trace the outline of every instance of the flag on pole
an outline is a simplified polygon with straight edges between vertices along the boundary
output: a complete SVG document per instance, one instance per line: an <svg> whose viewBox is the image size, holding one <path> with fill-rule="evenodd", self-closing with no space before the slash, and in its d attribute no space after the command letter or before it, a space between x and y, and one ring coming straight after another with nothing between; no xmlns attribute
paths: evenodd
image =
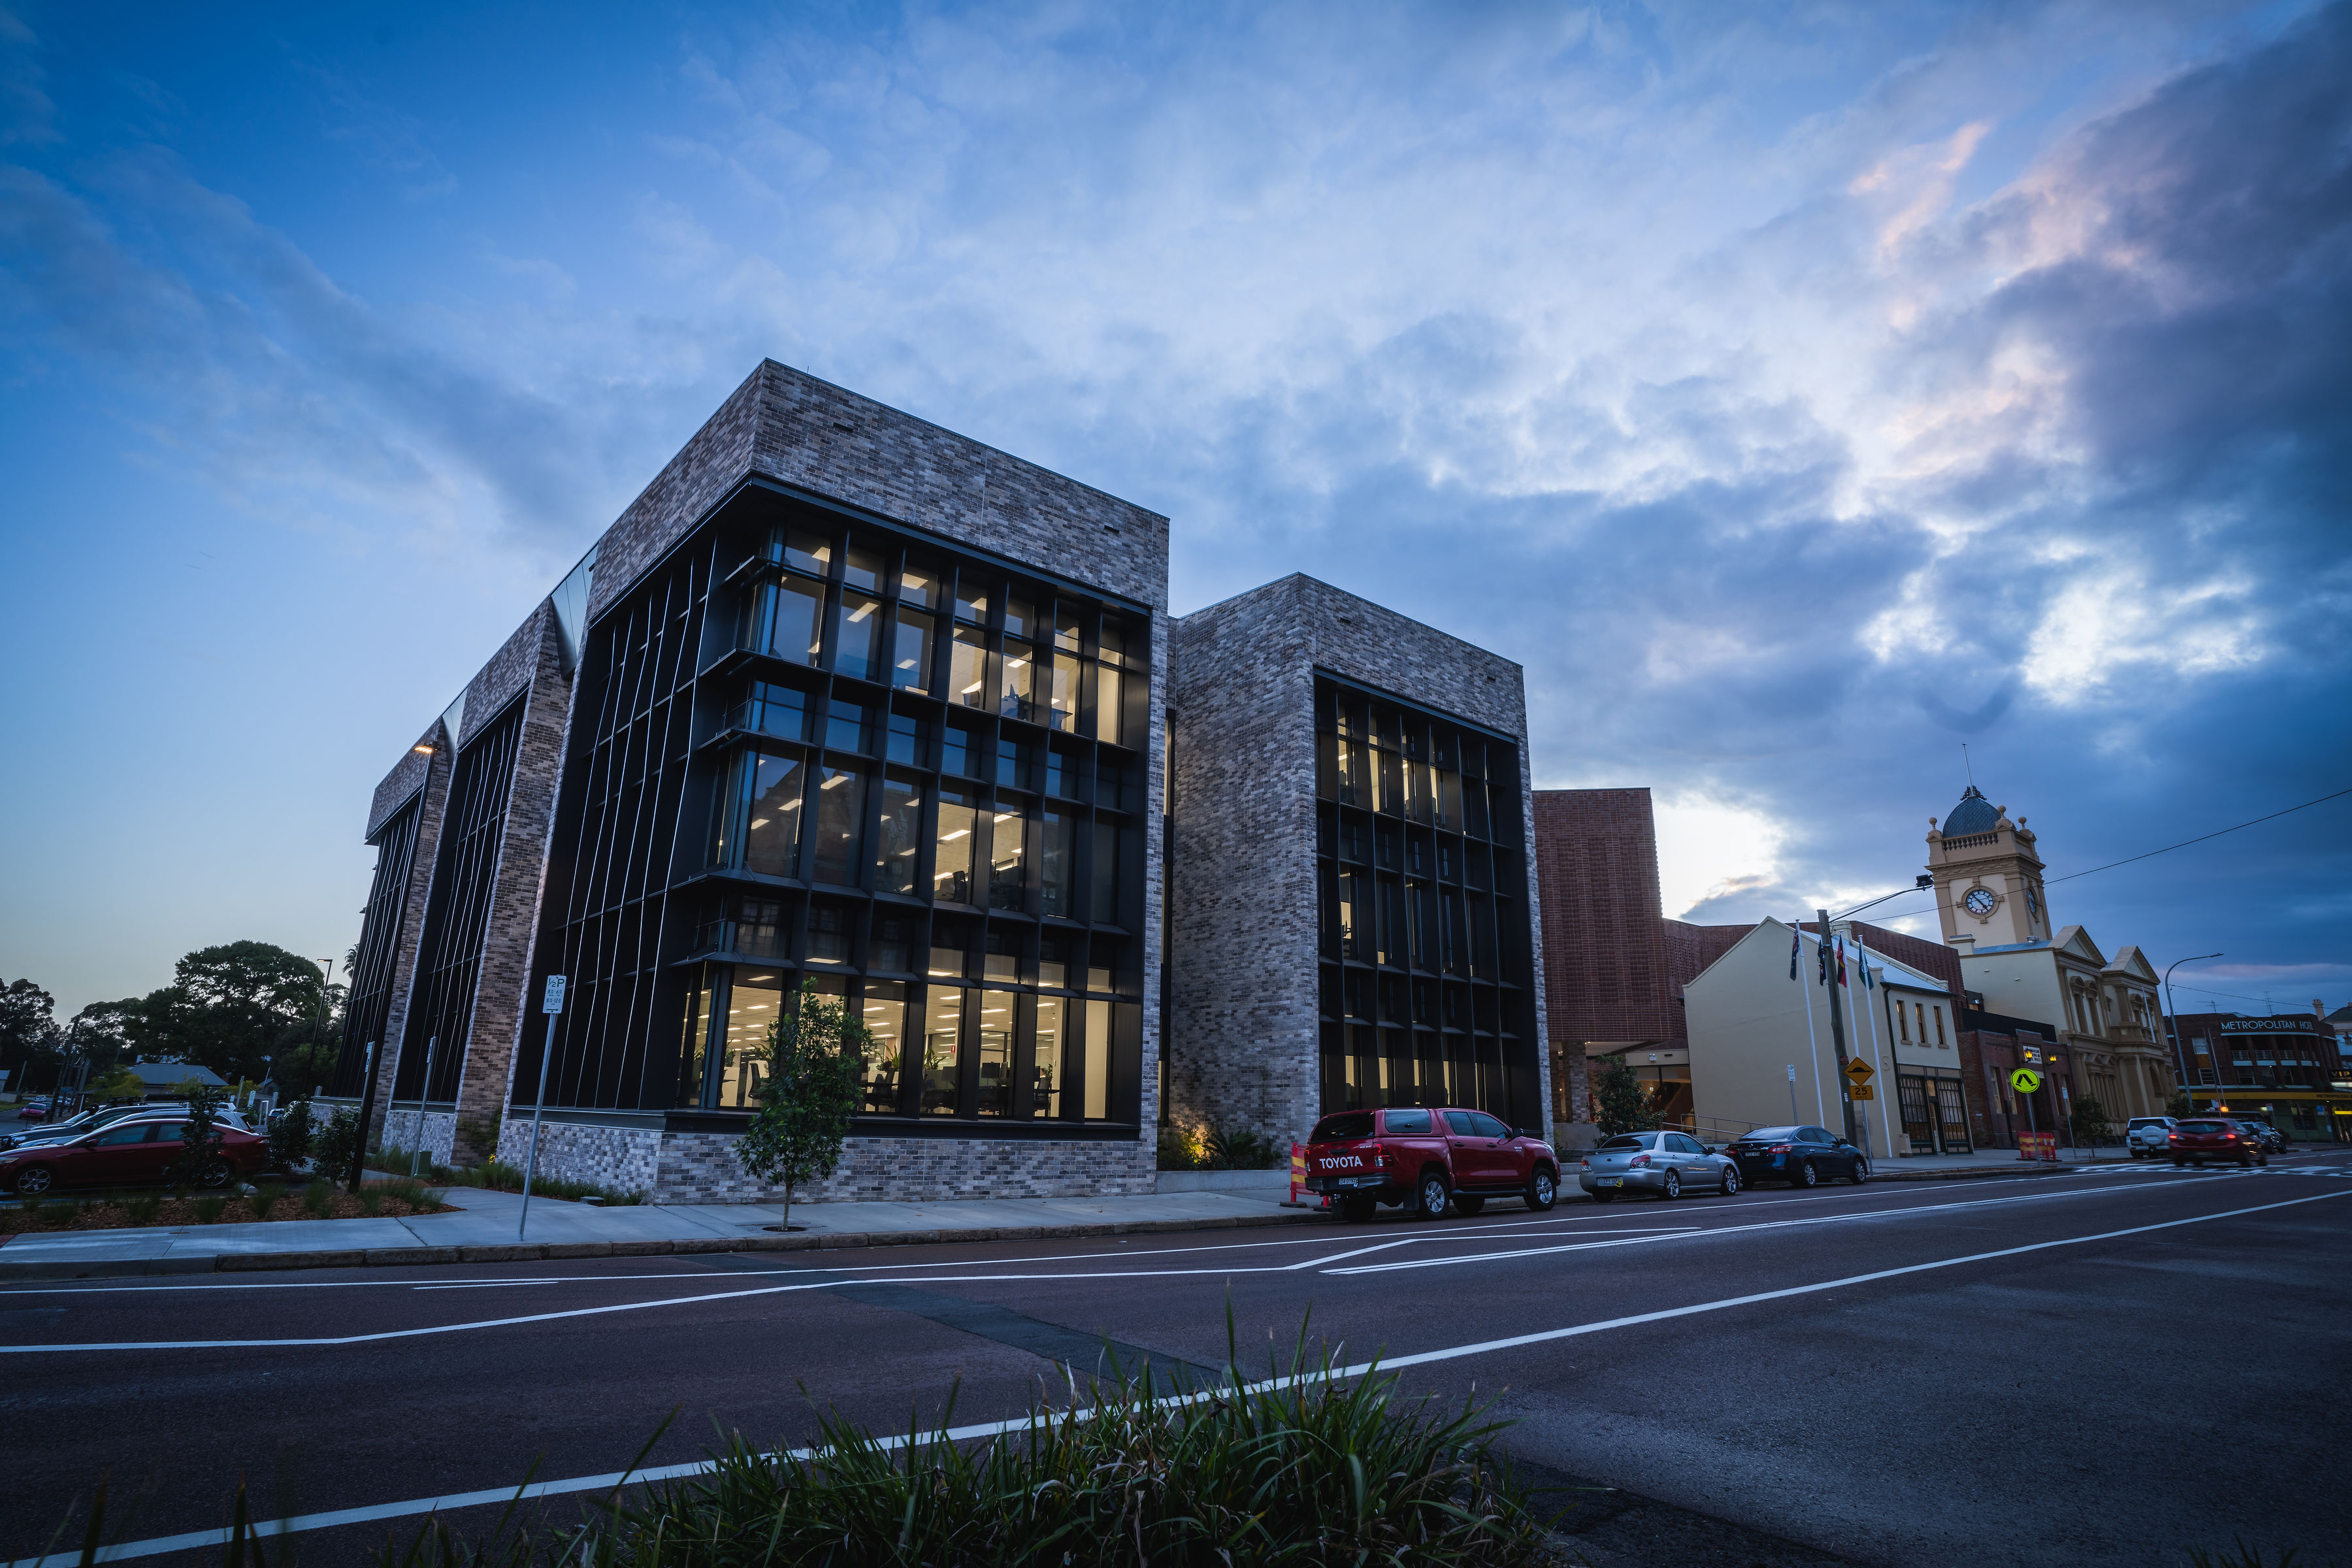
<svg viewBox="0 0 2352 1568"><path fill-rule="evenodd" d="M1826 987L1830 983L1830 948L1827 940L1817 940L1817 984Z"/></svg>
<svg viewBox="0 0 2352 1568"><path fill-rule="evenodd" d="M1789 977L1791 982L1799 980L1799 968L1801 950L1801 937L1797 929L1792 926L1791 932L1792 939Z"/></svg>
<svg viewBox="0 0 2352 1568"><path fill-rule="evenodd" d="M1857 937L1856 958L1864 989L1874 989L1875 983L1868 960L1866 945Z"/></svg>
<svg viewBox="0 0 2352 1568"><path fill-rule="evenodd" d="M1843 940L1839 939L1837 942L1837 984L1841 987L1847 987L1848 982Z"/></svg>

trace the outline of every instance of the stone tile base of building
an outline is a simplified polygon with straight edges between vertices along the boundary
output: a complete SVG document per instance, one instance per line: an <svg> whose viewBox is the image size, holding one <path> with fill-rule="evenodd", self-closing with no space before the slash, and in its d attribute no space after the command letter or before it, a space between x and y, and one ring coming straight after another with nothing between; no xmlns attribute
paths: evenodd
<svg viewBox="0 0 2352 1568"><path fill-rule="evenodd" d="M929 1202L972 1199L1150 1195L1156 1189L1156 1144L1143 1142L1125 1142L864 1138L847 1140L841 1165L830 1179L795 1188L794 1202L879 1201ZM537 1168L550 1177L645 1193L646 1201L664 1204L780 1203L782 1189L746 1177L735 1155L736 1136L722 1133L678 1132L549 1121L542 1125ZM529 1119L517 1116L501 1129L499 1158L520 1168L527 1156L530 1131Z"/></svg>
<svg viewBox="0 0 2352 1568"><path fill-rule="evenodd" d="M388 1112L384 1118L382 1137L383 1145L415 1152L420 1145L420 1119L422 1123L422 1145L434 1162L444 1164L453 1163L457 1118L453 1112L421 1111L414 1108Z"/></svg>

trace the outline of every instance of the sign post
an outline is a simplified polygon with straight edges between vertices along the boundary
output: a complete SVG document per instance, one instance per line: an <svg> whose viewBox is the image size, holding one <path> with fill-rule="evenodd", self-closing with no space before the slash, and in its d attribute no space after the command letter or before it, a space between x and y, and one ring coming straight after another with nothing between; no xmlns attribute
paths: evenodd
<svg viewBox="0 0 2352 1568"><path fill-rule="evenodd" d="M1850 1081L1849 1097L1855 1100L1870 1100L1874 1099L1874 1089L1870 1081L1875 1070L1868 1062L1858 1057L1848 1059L1844 1070Z"/></svg>
<svg viewBox="0 0 2352 1568"><path fill-rule="evenodd" d="M547 978L542 1007L547 1022L522 1191L522 1206L518 1227L519 1241L522 1238L527 1226L528 1211L550 1067L551 1063L553 1033L557 1019L562 1010L566 987L566 976L551 974Z"/></svg>

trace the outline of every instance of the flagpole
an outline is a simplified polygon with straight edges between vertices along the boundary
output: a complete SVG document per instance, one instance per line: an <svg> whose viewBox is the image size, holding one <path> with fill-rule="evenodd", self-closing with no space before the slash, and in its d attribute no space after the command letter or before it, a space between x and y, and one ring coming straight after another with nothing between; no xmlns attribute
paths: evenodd
<svg viewBox="0 0 2352 1568"><path fill-rule="evenodd" d="M1826 1121L1825 1098L1822 1090L1817 1039L1810 1000L1811 985L1809 982L1805 986L1805 1008L1808 1031L1809 1057L1816 1086L1817 1099L1817 1116L1822 1122ZM1801 921L1795 928L1800 942L1801 939Z"/></svg>

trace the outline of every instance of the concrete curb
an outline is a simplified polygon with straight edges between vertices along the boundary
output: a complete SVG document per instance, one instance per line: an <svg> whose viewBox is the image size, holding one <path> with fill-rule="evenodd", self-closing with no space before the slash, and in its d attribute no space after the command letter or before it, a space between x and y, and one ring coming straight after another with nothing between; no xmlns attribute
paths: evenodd
<svg viewBox="0 0 2352 1568"><path fill-rule="evenodd" d="M956 1228L898 1232L773 1234L645 1240L233 1253L142 1259L45 1260L12 1263L0 1257L0 1281L479 1263L736 1252L791 1252L1183 1232L1287 1226L1316 1222L1320 1215L1291 1212L1277 1215L1044 1226Z"/></svg>

